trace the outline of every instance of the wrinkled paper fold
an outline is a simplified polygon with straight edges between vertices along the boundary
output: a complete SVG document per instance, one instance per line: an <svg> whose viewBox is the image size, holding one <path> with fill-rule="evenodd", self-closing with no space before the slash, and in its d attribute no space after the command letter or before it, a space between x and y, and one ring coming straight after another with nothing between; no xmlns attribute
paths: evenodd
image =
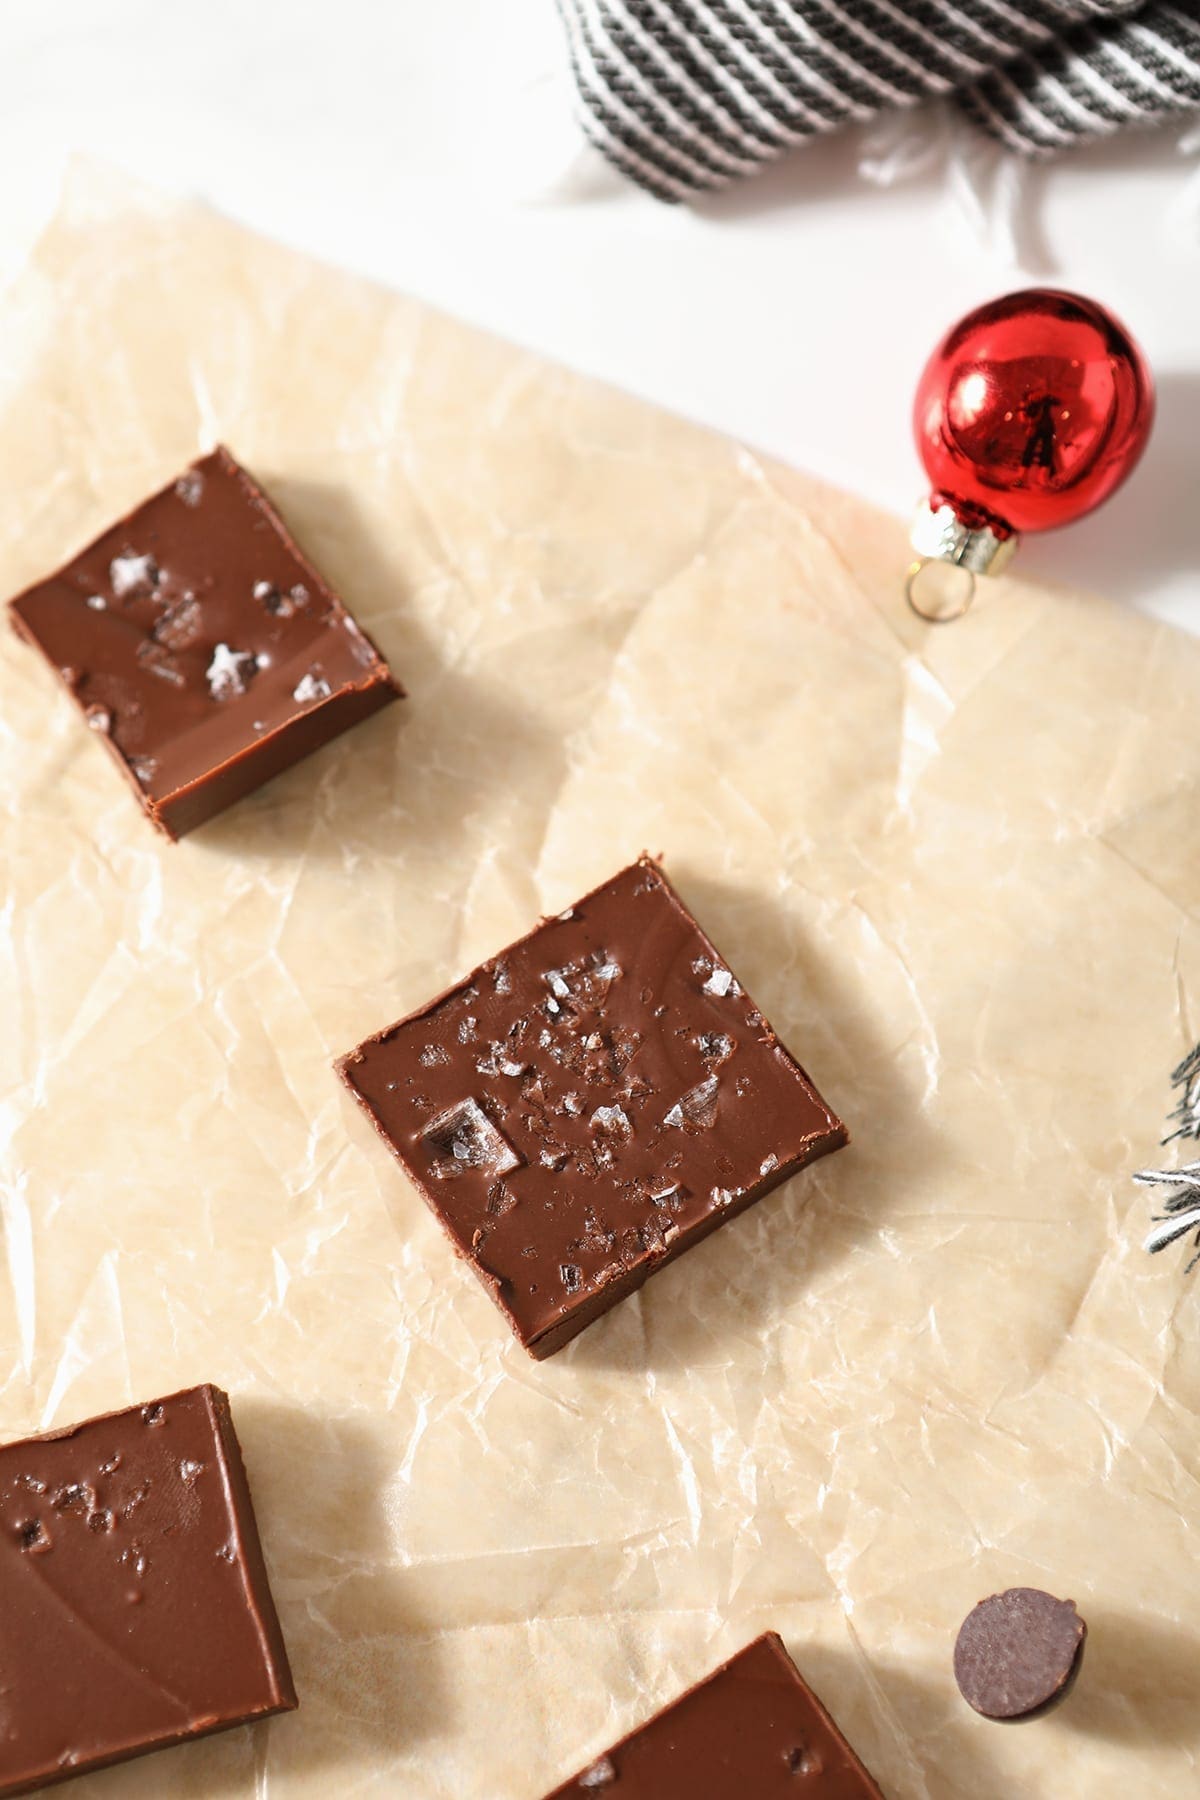
<svg viewBox="0 0 1200 1800"><path fill-rule="evenodd" d="M0 1431L8 1437L208 1379L230 1390L303 1710L76 1784L83 1795L531 1800L761 1630L774 1626L892 1800L1179 1798L1197 1781L1197 1294L1179 1256L1142 1254L1149 1205L1127 1176L1155 1153L1172 1065L1198 1034L1200 645L1104 603L1007 579L962 623L937 631L904 613L901 527L739 447L224 222L83 169L0 319L0 587L14 593L219 438L266 483L302 542L391 660L411 695L177 847L160 843L40 662L6 634L0 648L1 1147ZM854 1143L733 1222L543 1367L529 1362L333 1076L331 1059L644 850L659 852L686 899L853 1133ZM953 1635L980 1596L1019 1583L1074 1597L1092 1629L1078 1690L1051 1720L1008 1731L975 1718L952 1686Z"/></svg>

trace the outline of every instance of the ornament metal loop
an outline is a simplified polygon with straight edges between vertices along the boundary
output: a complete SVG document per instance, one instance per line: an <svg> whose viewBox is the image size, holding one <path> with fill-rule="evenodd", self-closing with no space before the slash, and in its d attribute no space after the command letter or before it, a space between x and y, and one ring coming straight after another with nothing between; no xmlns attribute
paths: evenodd
<svg viewBox="0 0 1200 1800"><path fill-rule="evenodd" d="M970 568L960 563L952 563L939 559L919 558L910 565L905 582L905 595L911 610L924 621L937 624L950 622L962 617L970 608L976 592L976 576ZM948 606L922 603L919 594L920 576L929 569L953 571L959 588L959 599Z"/></svg>

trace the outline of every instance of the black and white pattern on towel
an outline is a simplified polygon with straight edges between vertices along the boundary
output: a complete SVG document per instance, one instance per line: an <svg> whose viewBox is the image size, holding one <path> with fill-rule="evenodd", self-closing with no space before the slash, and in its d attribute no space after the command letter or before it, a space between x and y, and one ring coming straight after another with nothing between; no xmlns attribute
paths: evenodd
<svg viewBox="0 0 1200 1800"><path fill-rule="evenodd" d="M559 0L587 135L614 165L660 198L678 200L745 178L805 139L893 108L953 92L978 126L1025 156L1046 156L1076 142L1200 109L1200 0L904 0L608 0Z"/></svg>

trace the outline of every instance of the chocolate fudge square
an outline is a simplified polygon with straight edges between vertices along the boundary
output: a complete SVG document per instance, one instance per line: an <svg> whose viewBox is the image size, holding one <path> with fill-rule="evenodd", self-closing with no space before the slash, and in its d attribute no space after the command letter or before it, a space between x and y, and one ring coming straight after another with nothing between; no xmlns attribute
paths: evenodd
<svg viewBox="0 0 1200 1800"><path fill-rule="evenodd" d="M815 1694L807 1686L776 1633L766 1633L551 1794L545 1800L704 1800L881 1800L882 1793Z"/></svg>
<svg viewBox="0 0 1200 1800"><path fill-rule="evenodd" d="M0 1448L0 1797L20 1794L199 1735L297 1707L297 1700L268 1584L245 1473L226 1395L206 1384L144 1405Z"/></svg>
<svg viewBox="0 0 1200 1800"><path fill-rule="evenodd" d="M265 492L224 448L216 449L102 535L54 574L8 603L13 626L52 666L132 787L152 824L177 839L403 693L380 654L296 544Z"/></svg>
<svg viewBox="0 0 1200 1800"><path fill-rule="evenodd" d="M811 1161L845 1144L848 1135L654 863L645 857L496 957L423 1009L366 1041L338 1064L339 1072L534 1357L549 1356L665 1264Z"/></svg>

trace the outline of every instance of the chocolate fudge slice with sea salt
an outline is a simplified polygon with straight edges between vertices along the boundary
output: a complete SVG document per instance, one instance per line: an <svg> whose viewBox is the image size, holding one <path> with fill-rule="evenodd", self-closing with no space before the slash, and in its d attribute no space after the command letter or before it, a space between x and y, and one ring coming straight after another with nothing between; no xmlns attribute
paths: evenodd
<svg viewBox="0 0 1200 1800"><path fill-rule="evenodd" d="M207 1384L0 1448L0 1796L25 1794L104 1766L297 1707L296 1695L268 1581L242 1458L225 1393Z"/></svg>
<svg viewBox="0 0 1200 1800"><path fill-rule="evenodd" d="M884 1800L879 1788L815 1693L807 1686L777 1634L769 1631L547 1796L546 1800L730 1800Z"/></svg>
<svg viewBox="0 0 1200 1800"><path fill-rule="evenodd" d="M50 664L127 780L152 823L174 839L198 826L403 693L381 655L300 549L261 486L221 447L118 522L56 572L8 603L13 626Z"/></svg>
<svg viewBox="0 0 1200 1800"><path fill-rule="evenodd" d="M410 1016L367 1040L338 1064L340 1074L533 1356L547 1357L677 1256L811 1161L847 1143L847 1133L653 861L644 857Z"/></svg>

